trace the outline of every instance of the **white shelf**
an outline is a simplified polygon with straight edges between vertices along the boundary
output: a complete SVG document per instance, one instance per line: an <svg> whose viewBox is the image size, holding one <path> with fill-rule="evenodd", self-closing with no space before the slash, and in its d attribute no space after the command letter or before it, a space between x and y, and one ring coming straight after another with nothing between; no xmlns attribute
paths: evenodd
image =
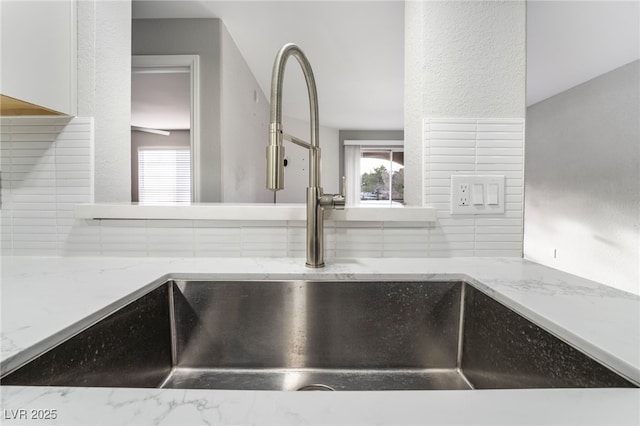
<svg viewBox="0 0 640 426"><path fill-rule="evenodd" d="M79 204L75 206L75 217L81 219L134 219L213 220L236 221L306 221L306 206L302 204L245 204L201 203L186 205L144 205L129 203L96 203L94 204ZM348 207L344 210L327 210L325 214L325 220L342 221L373 221L396 222L434 222L437 216L435 208L427 207Z"/></svg>

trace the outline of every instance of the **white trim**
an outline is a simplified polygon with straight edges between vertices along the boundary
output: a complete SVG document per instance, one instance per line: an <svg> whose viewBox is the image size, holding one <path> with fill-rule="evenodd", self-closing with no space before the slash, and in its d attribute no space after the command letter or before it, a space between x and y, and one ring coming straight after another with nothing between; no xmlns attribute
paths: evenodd
<svg viewBox="0 0 640 426"><path fill-rule="evenodd" d="M131 130L144 132L149 133L166 136L169 136L172 132L168 131L157 129L148 128L136 126L131 125Z"/></svg>
<svg viewBox="0 0 640 426"><path fill-rule="evenodd" d="M192 178L192 199L195 203L200 201L201 176L199 162L201 151L200 130L201 132L200 119L200 59L199 55L192 55L191 72L191 139L192 137L191 150Z"/></svg>
<svg viewBox="0 0 640 426"><path fill-rule="evenodd" d="M344 145L344 183L345 187L343 190L345 194L345 201L347 206L356 206L360 204L360 199L361 181L362 179L360 167L361 163L361 146L357 145Z"/></svg>
<svg viewBox="0 0 640 426"><path fill-rule="evenodd" d="M387 147L396 146L404 146L404 140L344 140L344 145L349 145L372 146L389 146Z"/></svg>
<svg viewBox="0 0 640 426"><path fill-rule="evenodd" d="M183 70L190 72L191 105L190 110L191 168L192 202L200 202L201 173L198 160L201 150L200 119L200 59L199 55L133 55L131 64L132 72L180 72ZM150 68L155 69L152 71L143 69Z"/></svg>
<svg viewBox="0 0 640 426"><path fill-rule="evenodd" d="M199 55L132 55L132 70L137 70L139 68L159 68L163 69L170 68L178 69L187 67L188 68L192 68L195 58L199 58Z"/></svg>
<svg viewBox="0 0 640 426"><path fill-rule="evenodd" d="M161 68L150 68L132 67L132 74L173 74L190 73L190 66L164 66Z"/></svg>

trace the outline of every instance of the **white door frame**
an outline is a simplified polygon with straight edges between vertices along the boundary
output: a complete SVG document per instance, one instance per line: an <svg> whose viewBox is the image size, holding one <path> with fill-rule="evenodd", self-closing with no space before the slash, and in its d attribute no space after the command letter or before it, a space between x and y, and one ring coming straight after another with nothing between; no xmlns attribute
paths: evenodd
<svg viewBox="0 0 640 426"><path fill-rule="evenodd" d="M190 75L190 88L191 92L190 97L191 102L190 109L190 134L191 156L191 184L192 202L200 202L200 189L201 185L199 161L201 148L200 133L200 59L199 55L132 55L132 73L137 70L155 72L165 72L188 71Z"/></svg>

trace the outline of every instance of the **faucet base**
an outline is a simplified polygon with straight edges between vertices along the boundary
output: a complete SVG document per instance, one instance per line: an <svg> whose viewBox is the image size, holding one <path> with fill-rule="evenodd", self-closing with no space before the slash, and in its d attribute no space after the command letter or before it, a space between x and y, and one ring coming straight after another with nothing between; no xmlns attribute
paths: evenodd
<svg viewBox="0 0 640 426"><path fill-rule="evenodd" d="M323 263L315 265L316 264L313 264L305 263L305 267L310 268L323 268L325 265L324 261Z"/></svg>

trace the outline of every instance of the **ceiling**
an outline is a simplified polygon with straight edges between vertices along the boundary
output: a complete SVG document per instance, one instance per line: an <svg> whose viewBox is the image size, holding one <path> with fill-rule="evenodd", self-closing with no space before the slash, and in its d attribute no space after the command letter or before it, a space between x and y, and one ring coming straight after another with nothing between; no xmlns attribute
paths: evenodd
<svg viewBox="0 0 640 426"><path fill-rule="evenodd" d="M321 125L342 129L403 129L404 2L400 0L351 1L301 0L276 1L160 0L133 0L133 18L221 18L268 99L271 74L275 53L285 43L294 42L300 45L310 60L318 87ZM551 1L528 0L527 23L527 106L538 102L613 69L640 58L640 0L621 1ZM301 119L308 119L308 101L301 72L291 65L286 72L282 114Z"/></svg>
<svg viewBox="0 0 640 426"><path fill-rule="evenodd" d="M640 0L614 1L529 1L527 11L527 105L531 105L635 60L640 59Z"/></svg>

